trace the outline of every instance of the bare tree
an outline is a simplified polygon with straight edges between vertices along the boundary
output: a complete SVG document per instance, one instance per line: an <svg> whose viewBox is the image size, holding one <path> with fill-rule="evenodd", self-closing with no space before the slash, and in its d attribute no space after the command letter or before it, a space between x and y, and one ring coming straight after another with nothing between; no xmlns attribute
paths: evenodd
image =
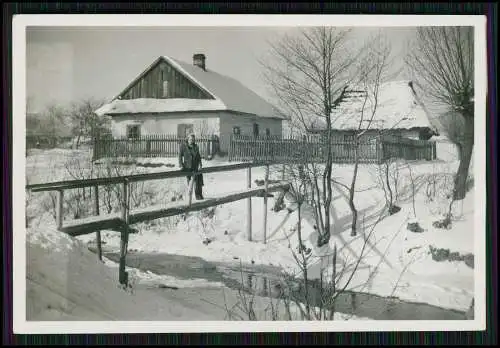
<svg viewBox="0 0 500 348"><path fill-rule="evenodd" d="M76 147L78 149L82 137L92 137L97 136L104 127L105 129L106 119L96 115L95 111L106 102L106 101L92 98L88 98L77 102L72 103L70 110L70 117L72 125L72 132L74 136L77 136Z"/></svg>
<svg viewBox="0 0 500 348"><path fill-rule="evenodd" d="M354 203L355 187L359 168L360 156L359 152L362 139L366 139L366 134L371 127L379 105L379 93L381 84L387 76L387 71L390 63L389 58L391 51L391 47L387 40L379 33L374 37L370 38L366 49L362 58L359 62L358 68L360 81L359 85L363 93L357 128L354 137L354 165L353 174L349 188L349 205L352 213L351 236L357 235L357 227L358 213Z"/></svg>
<svg viewBox="0 0 500 348"><path fill-rule="evenodd" d="M287 35L277 42L271 44L271 51L272 59L264 63L265 77L275 94L280 108L289 120L292 129L308 130L317 118L326 124L326 142L331 142L331 113L339 96L349 81L353 64L359 55L351 53L348 46L349 31L332 27L315 27L302 30L296 35ZM328 243L330 236L330 207L332 199L332 171L333 159L331 146L327 146L324 167L320 173L316 166L305 172L312 175L308 183L310 193L316 202L315 208L319 236L317 242L318 246Z"/></svg>
<svg viewBox="0 0 500 348"><path fill-rule="evenodd" d="M438 104L443 105L454 114L456 123L464 122L460 155L460 163L455 179L453 199L460 200L464 198L466 193L466 183L474 142L474 39L473 27L446 27L424 27L418 28L415 42L412 46L412 51L407 59L407 63L424 93Z"/></svg>
<svg viewBox="0 0 500 348"><path fill-rule="evenodd" d="M200 138L207 138L212 135L216 134L216 126L208 120L204 119L194 123L194 133Z"/></svg>
<svg viewBox="0 0 500 348"><path fill-rule="evenodd" d="M378 166L378 173L380 177L380 181L379 184L384 192L387 207L390 215L397 213L401 208L395 205L398 199L399 168L398 162L392 160L389 158Z"/></svg>
<svg viewBox="0 0 500 348"><path fill-rule="evenodd" d="M64 131L67 125L67 110L63 107L55 103L51 103L46 106L42 112L34 114L27 113L26 118L26 136L34 136L38 139L45 138L54 147L60 138L66 135Z"/></svg>
<svg viewBox="0 0 500 348"><path fill-rule="evenodd" d="M445 128L447 136L451 142L455 145L458 151L458 155L461 160L462 155L465 144L465 123L464 119L461 115L451 111L447 112L440 116L439 122L444 130Z"/></svg>

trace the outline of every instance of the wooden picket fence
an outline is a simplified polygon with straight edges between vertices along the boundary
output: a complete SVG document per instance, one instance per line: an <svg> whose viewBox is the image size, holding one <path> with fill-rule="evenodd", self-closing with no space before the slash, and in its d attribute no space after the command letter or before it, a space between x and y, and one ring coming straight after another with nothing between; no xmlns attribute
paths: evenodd
<svg viewBox="0 0 500 348"><path fill-rule="evenodd" d="M93 155L93 160L104 158L155 157L174 157L178 155L181 143L185 142L186 138L180 138L176 135L166 134L152 134L134 138L111 138L94 138ZM197 138L196 142L199 146L202 157L207 158L216 154L219 150L219 140L217 136L203 137Z"/></svg>
<svg viewBox="0 0 500 348"><path fill-rule="evenodd" d="M394 158L410 160L435 160L437 157L436 142L432 141L421 140L390 136L385 136L380 140L381 146L381 151L383 155L383 160L386 160L390 158Z"/></svg>
<svg viewBox="0 0 500 348"><path fill-rule="evenodd" d="M230 140L228 152L228 160L238 162L249 162L291 163L295 162L304 163L324 163L328 154L328 146L324 141L316 137L287 138L267 136L263 137L242 136L232 135ZM186 140L175 135L160 134L143 136L136 138L94 138L93 155L94 160L102 158L165 157L174 157L178 155L180 144ZM436 160L436 142L421 140L417 140L391 136L384 136L361 141L358 148L359 163L380 163L390 158L396 158L410 160ZM341 141L334 139L330 144L333 163L353 163L355 159L355 141ZM210 158L219 153L220 147L219 139L216 135L197 139L201 154L205 158Z"/></svg>
<svg viewBox="0 0 500 348"><path fill-rule="evenodd" d="M259 138L233 135L231 139L229 153L229 161L267 161L273 163L324 163L328 155L328 146L324 141L313 137L291 138L263 137ZM361 141L358 146L358 158L360 163L380 163L390 158L399 158L409 160L432 160L436 158L436 147L434 142L420 140L404 139L397 137L384 137ZM330 144L333 163L353 163L355 159L355 145L354 141L349 142L336 140L332 140Z"/></svg>

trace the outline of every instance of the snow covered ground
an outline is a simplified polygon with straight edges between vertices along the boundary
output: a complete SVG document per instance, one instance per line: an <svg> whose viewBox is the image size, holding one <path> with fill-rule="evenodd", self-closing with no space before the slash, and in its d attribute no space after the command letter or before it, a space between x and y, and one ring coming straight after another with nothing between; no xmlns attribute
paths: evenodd
<svg viewBox="0 0 500 348"><path fill-rule="evenodd" d="M223 289L220 283L192 280L186 281L139 271L129 268L130 288L124 289L118 285L117 264L106 259L102 262L80 241L49 228L41 229L28 229L27 238L26 316L28 321L138 321L142 320L155 321L209 320L213 321L228 320L228 315L223 306L233 307L241 299L235 291ZM259 320L270 320L268 299L256 296L254 300ZM339 320L363 319L337 313L334 319ZM245 312L234 310L234 314L244 318ZM292 308L293 318L299 318L297 309Z"/></svg>
<svg viewBox="0 0 500 348"><path fill-rule="evenodd" d="M474 295L474 270L461 261L434 261L430 252L431 246L465 254L474 252L474 190L469 191L466 198L454 207L454 221L450 230L433 228L432 222L442 218L449 200L443 195L450 186L450 176L458 162L437 162L399 163L398 205L402 210L391 216L386 216L370 231L385 204L384 193L380 188L376 165L361 165L355 202L359 212L360 232L357 237L350 237L350 213L344 189L336 189L331 213L333 228L331 242L319 250L316 246L316 234L310 212L303 212L302 235L306 246L311 248L313 255L309 276L318 276L321 262L320 256L330 253L336 243L339 253L339 261L348 274L357 259L361 258L358 270L347 288L385 296L394 296L404 300L427 303L450 309L467 310ZM263 198L252 198L253 241L248 241L246 234L246 200L226 204L216 208L214 218L208 220L197 213L191 213L185 221L177 217L137 224L139 233L130 235L129 249L147 252L160 252L200 257L209 261L233 261L236 256L243 262L280 266L289 271L297 273L297 266L291 252L298 244L296 232L297 212L290 213L285 209L277 213L268 210L267 244L263 244ZM87 162L89 153L64 150L37 151L27 158L27 175L30 183L68 179L64 163L70 160ZM141 188L142 204L170 202L171 198L185 190L185 178L146 182ZM232 172L205 174L205 197L246 188L246 170ZM55 224L51 213L43 213L43 207L50 206L50 194L32 194L27 207L31 226L49 228ZM143 159L139 163L165 163L171 166L146 167L135 165L121 168L123 172L138 171L145 172L175 170L176 159ZM334 168L335 179L347 185L351 177L352 165L339 165ZM106 249L117 250L119 246L119 236L116 232L102 231ZM408 222L414 220L413 207L415 205L416 219L424 230L422 233L412 233L406 228ZM206 247L201 242L201 229L215 240ZM252 180L264 178L264 168L253 168ZM78 237L83 243L93 243L95 235ZM204 162L204 166L227 164L218 159ZM112 271L107 278L112 285L117 271ZM279 178L281 174L277 167L270 178ZM155 312L158 316L167 315L160 307ZM60 284L67 280L67 275L60 274ZM416 192L414 205L412 198L413 188ZM271 197L269 208L275 203ZM43 272L42 267L35 272ZM73 261L65 261L71 265Z"/></svg>
<svg viewBox="0 0 500 348"><path fill-rule="evenodd" d="M72 238L51 229L29 230L27 237L27 279L26 298L27 320L184 320L195 318L201 318L213 321L213 317L195 309L186 307L172 299L168 301L155 294L140 289L132 295L118 287L117 271L98 261L95 255L88 251L83 244ZM162 279L158 277L157 281L167 281L170 285L173 279Z"/></svg>

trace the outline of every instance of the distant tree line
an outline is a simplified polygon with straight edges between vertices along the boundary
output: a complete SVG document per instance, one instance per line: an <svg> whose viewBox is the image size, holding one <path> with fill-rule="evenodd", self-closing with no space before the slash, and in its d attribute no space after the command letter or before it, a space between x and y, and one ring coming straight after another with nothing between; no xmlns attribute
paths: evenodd
<svg viewBox="0 0 500 348"><path fill-rule="evenodd" d="M41 113L26 113L26 144L27 148L40 147L55 147L63 143L71 142L72 148L78 149L84 141L109 132L109 119L97 116L95 112L100 106L104 105L105 101L101 99L87 98L72 103L68 105L61 105L53 103L47 105Z"/></svg>

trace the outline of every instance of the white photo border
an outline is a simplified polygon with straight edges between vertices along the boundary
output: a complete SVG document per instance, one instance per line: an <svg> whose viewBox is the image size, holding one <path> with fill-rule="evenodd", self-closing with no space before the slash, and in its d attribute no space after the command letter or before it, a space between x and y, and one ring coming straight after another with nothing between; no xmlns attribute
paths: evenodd
<svg viewBox="0 0 500 348"><path fill-rule="evenodd" d="M487 75L486 16L482 15L271 15L158 15L152 14L134 15L41 14L37 15L13 15L12 62L13 70L13 165L12 180L13 200L12 204L13 218L13 326L14 334L55 334L130 333L261 332L312 332L421 331L473 331L486 329L486 237L486 147L485 141ZM26 320L26 248L25 217L25 191L26 67L26 30L28 26L123 27L212 26L216 27L231 26L266 26L270 27L289 26L313 26L324 25L367 27L447 26L474 26L475 50L475 152L474 156L475 200L475 227L478 233L474 233L475 277L475 320L451 321L360 321L270 322L246 321L242 322L226 321L57 321L38 322Z"/></svg>

